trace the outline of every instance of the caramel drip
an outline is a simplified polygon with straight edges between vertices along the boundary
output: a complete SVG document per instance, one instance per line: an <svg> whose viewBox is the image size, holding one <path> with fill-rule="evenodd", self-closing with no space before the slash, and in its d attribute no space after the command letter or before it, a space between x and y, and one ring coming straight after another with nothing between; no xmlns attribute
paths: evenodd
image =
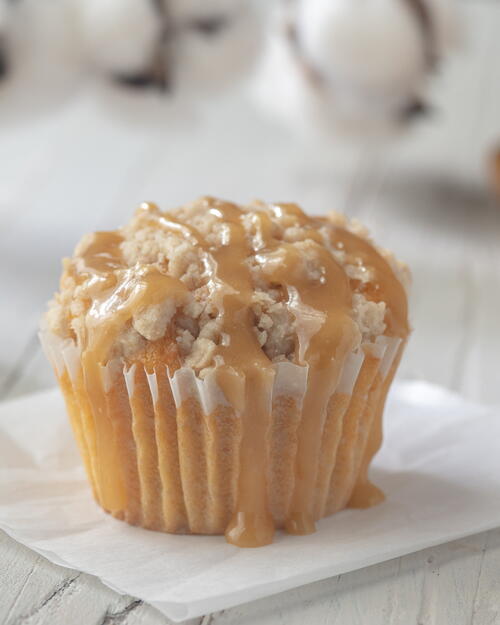
<svg viewBox="0 0 500 625"><path fill-rule="evenodd" d="M161 273L154 267L145 267L138 270L124 267L120 246L123 239L118 232L101 232L94 235L86 248L80 255L83 262L82 278L89 277L93 300L88 312L86 327L80 331L78 339L82 350L82 368L85 386L95 423L99 481L101 485L101 503L105 509L115 512L126 507L126 493L120 469L119 448L112 422L109 413L101 367L109 360L113 343L136 312L149 306L163 302L168 297L181 301L188 290L180 281Z"/></svg>
<svg viewBox="0 0 500 625"><path fill-rule="evenodd" d="M312 492L316 481L321 441L319 434L322 430L329 400L338 381L338 377L346 356L355 343L356 328L349 314L352 296L347 277L343 269L326 249L318 248L324 275L313 285L306 273L299 250L290 244L282 244L272 252L259 254L259 259L268 266L270 279L286 286L292 311L297 297L302 310L318 311L322 316L321 326L310 338L302 360L300 356L300 345L296 351L296 361L308 365L308 388L304 399L302 420L299 426L295 474L295 485L285 527L290 533L301 534L311 533L315 530ZM301 324L298 316L296 324Z"/></svg>
<svg viewBox="0 0 500 625"><path fill-rule="evenodd" d="M205 241L198 231L194 228L177 220L174 216L166 212L160 212L157 205L147 203L140 206L140 210L152 214L151 222L162 228L163 230L174 233L180 234L188 239L195 244L205 249L208 247Z"/></svg>
<svg viewBox="0 0 500 625"><path fill-rule="evenodd" d="M387 328L385 335L404 338L409 335L407 296L404 287L393 271L389 264L374 247L366 240L343 228L334 227L331 232L331 241L334 247L346 253L346 263L358 265L367 269L373 274L369 282L362 284L358 281L352 280L353 289L363 294L368 300L378 302L385 302L387 306L385 321Z"/></svg>
<svg viewBox="0 0 500 625"><path fill-rule="evenodd" d="M116 231L101 231L93 234L91 239L84 252L82 252L81 257L84 261L85 273L95 272L105 274L123 268L120 246L124 238Z"/></svg>
<svg viewBox="0 0 500 625"><path fill-rule="evenodd" d="M383 492L368 479L368 471L371 460L380 448L382 443L382 421L383 413L389 389L392 383L401 359L405 345L405 341L403 341L400 346L389 371L382 385L375 408L374 420L368 434L368 439L363 454L362 460L355 487L348 503L348 507L359 508L365 508L375 505L384 499Z"/></svg>
<svg viewBox="0 0 500 625"><path fill-rule="evenodd" d="M296 534L315 530L311 494L316 478L319 439L318 432L322 425L328 401L347 353L352 349L357 334L350 316L351 293L345 272L325 248L317 247L323 275L312 285L299 250L291 244L280 241L272 236L273 224L268 214L257 210L253 216L258 252L256 257L270 281L286 289L290 306L298 305L319 313L322 317L321 327L310 338L302 363L309 366L309 387L304 402L303 418L299 430L295 486L286 528ZM272 364L261 349L253 329L250 306L254 289L251 275L246 260L251 251L241 221L243 211L231 205L209 209L210 213L229 225L228 243L213 254L217 269L217 279L235 292L223 295L223 308L225 317L224 332L229 338L227 344L219 346L218 352L225 364L219 371L219 383L224 390L228 387L235 371L244 375L243 396L243 432L238 499L235 515L226 532L229 541L242 546L253 546L270 542L274 529L267 502L267 460L269 440L271 387L273 379ZM297 206L274 206L275 211L301 224L307 219ZM311 228L315 238L320 234Z"/></svg>
<svg viewBox="0 0 500 625"><path fill-rule="evenodd" d="M236 510L226 530L226 537L229 542L248 547L271 543L275 531L267 500L268 444L270 421L270 404L274 371L271 363L261 348L253 328L251 305L254 290L251 273L246 261L251 251L241 219L244 213L232 204L218 203L209 209L210 214L223 222L227 228L224 245L212 252L214 273L210 281L213 296L224 316L223 339L215 355L224 363L218 370L217 376L218 382L231 404L236 407L242 418L242 437ZM264 246L270 239L270 230L262 231L262 242Z"/></svg>
<svg viewBox="0 0 500 625"><path fill-rule="evenodd" d="M150 204L142 204L143 217L162 230L180 235L198 248L204 265L211 302L217 309L222 328L214 359L218 383L231 407L241 420L241 442L235 507L225 533L228 541L239 546L254 547L272 542L274 523L268 500L269 462L272 416L272 393L275 371L274 366L258 343L252 308L255 280L249 259L256 263L270 284L279 290L295 318L297 338L294 355L294 363L308 368L308 380L298 432L298 443L295 461L295 482L284 527L290 532L302 534L314 531L314 494L321 451L321 436L330 399L335 389L346 358L356 344L358 331L351 317L353 288L363 292L369 300L388 302L387 335L407 336L405 292L387 263L369 243L343 229L330 226L332 245L347 252L348 262L365 266L374 273L374 284L358 284L348 278L343 268L326 247L320 228L326 220L309 218L295 204L275 204L264 210L245 211L232 204L208 198L204 200L207 213L218 223L221 240L217 246L195 228ZM122 238L119 232L96 233L80 254L80 279L88 280L90 301L85 326L78 334L84 380L96 426L96 445L104 449L105 441L113 440L112 425L105 406L102 368L112 357L112 349L118 337L131 323L135 314L151 306L172 298L179 308L188 300L189 292L183 282L167 274L156 264L127 267L121 255ZM99 453L100 499L104 508L114 512L126 506L126 493L119 467L117 445ZM281 239L280 229L272 217L288 227L301 226L303 237L314 244L320 273L312 277L297 246ZM248 218L251 222L251 237L248 231Z"/></svg>

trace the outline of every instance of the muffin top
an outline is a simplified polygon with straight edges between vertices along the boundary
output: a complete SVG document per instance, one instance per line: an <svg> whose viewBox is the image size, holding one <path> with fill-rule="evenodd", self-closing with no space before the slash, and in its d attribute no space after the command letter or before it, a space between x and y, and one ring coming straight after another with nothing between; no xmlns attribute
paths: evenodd
<svg viewBox="0 0 500 625"><path fill-rule="evenodd" d="M244 207L206 196L193 203L168 212L161 211L154 203L142 203L131 222L116 231L98 232L83 237L71 258L65 260L60 286L45 316L44 327L62 338L73 339L83 351L91 351L95 360L102 364L119 357L129 362L147 361L151 354L162 355L172 369L188 365L202 377L217 365L266 364L283 361L320 366L382 335L405 338L408 333L406 285L409 272L388 253L374 246L361 226L337 214L326 217L308 217L296 204L267 204L258 201Z"/></svg>

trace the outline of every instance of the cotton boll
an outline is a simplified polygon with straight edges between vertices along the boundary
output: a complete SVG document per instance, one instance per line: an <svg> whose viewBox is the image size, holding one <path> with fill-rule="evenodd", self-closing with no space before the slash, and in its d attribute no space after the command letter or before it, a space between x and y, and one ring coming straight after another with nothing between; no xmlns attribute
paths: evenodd
<svg viewBox="0 0 500 625"><path fill-rule="evenodd" d="M174 87L184 91L215 91L242 78L254 64L261 47L261 22L258 13L248 8L235 12L231 12L211 28L205 29L200 21L201 27L197 27L194 21L190 27L186 26L179 31L174 43L172 55L174 78Z"/></svg>
<svg viewBox="0 0 500 625"><path fill-rule="evenodd" d="M152 0L82 0L80 7L80 16L85 50L88 58L99 68L111 74L122 75L129 75L144 71L151 62L162 31L162 23Z"/></svg>
<svg viewBox="0 0 500 625"><path fill-rule="evenodd" d="M254 60L258 49L260 28L257 13L253 8L256 0L207 0L203 2L190 0L98 0L86 0L82 5L81 13L86 47L89 56L95 64L124 83L136 86L161 86L170 91L170 96L178 91L189 93L218 89L243 74Z"/></svg>
<svg viewBox="0 0 500 625"><path fill-rule="evenodd" d="M425 60L422 31L408 7L407 3L400 0L368 0L363 2L350 0L304 0L300 4L297 14L297 26L299 38L304 54L320 71L326 78L342 85L346 84L355 89L374 89L380 91L389 89L394 93L403 95L421 80L425 67Z"/></svg>
<svg viewBox="0 0 500 625"><path fill-rule="evenodd" d="M363 131L363 146L357 140L360 136L359 124L354 129L324 95L322 91L312 87L305 74L299 70L296 61L284 37L270 37L251 86L251 96L255 104L270 121L281 128L288 137L281 140L290 144L290 166L311 180L331 180L333 193L339 204L343 204L349 191L343 181L354 176L359 165L360 150L365 155L368 149L367 136L375 143L375 138L389 134L388 124L377 120L377 124ZM391 125L390 132L395 131Z"/></svg>
<svg viewBox="0 0 500 625"><path fill-rule="evenodd" d="M45 82L51 82L52 78L67 77L81 67L82 60L78 20L71 0L54 0L50 2L41 2L37 0L20 0L13 4L9 16L9 40L12 47L12 60L15 67L22 71L26 68L44 68L38 79Z"/></svg>
<svg viewBox="0 0 500 625"><path fill-rule="evenodd" d="M430 28L418 12L418 4L413 9L409 0L297 0L297 3L283 3L273 26L267 69L261 70L259 78L261 93L267 80L267 107L285 119L290 119L294 129L305 129L318 140L334 141L341 137L373 141L397 135L408 126L407 122L425 110L422 98L427 79L431 75L435 61L439 61L456 35L453 6L450 0L425 0ZM285 98L277 94L285 84ZM272 65L274 77L268 77ZM282 51L276 56L278 47Z"/></svg>
<svg viewBox="0 0 500 625"><path fill-rule="evenodd" d="M81 51L79 27L75 12L73 2L78 0L52 0L52 2L40 2L40 0L20 0L10 4L8 11L8 26L6 36L6 43L8 58L8 73L0 85L3 122L8 117L15 120L23 117L27 114L39 114L52 111L65 104L74 93L80 84L85 72Z"/></svg>
<svg viewBox="0 0 500 625"><path fill-rule="evenodd" d="M257 105L268 115L289 128L300 137L305 144L339 147L339 143L344 139L363 138L363 140L376 140L390 136L402 128L396 125L390 111L382 107L373 107L371 103L367 106L361 107L357 98L350 97L347 93L333 95L327 85L316 81L308 66L300 60L286 38L282 36L270 36L263 56L256 73L252 86L252 94ZM341 149L345 151L347 146L343 144Z"/></svg>
<svg viewBox="0 0 500 625"><path fill-rule="evenodd" d="M362 132L377 131L377 127L403 129L405 120L413 119L423 109L421 95L434 68L457 37L455 10L450 0L421 0L422 4L405 0L365 0L361 3L347 0L308 0L301 2L296 16L298 35L304 57L316 67L324 78L324 89L344 124Z"/></svg>
<svg viewBox="0 0 500 625"><path fill-rule="evenodd" d="M455 8L451 0L420 0L425 11L423 20L417 1L399 0L301 0L298 5L296 20L299 41L305 56L336 88L344 88L363 99L369 96L379 99L381 106L390 106L400 98L408 101L421 90L434 65L448 50L457 39L458 31ZM431 22L426 27L425 17Z"/></svg>

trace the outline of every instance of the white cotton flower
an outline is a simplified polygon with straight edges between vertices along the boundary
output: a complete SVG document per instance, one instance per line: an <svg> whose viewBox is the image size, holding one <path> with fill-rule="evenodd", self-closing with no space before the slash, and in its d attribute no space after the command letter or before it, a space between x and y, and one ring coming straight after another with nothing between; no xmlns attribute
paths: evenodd
<svg viewBox="0 0 500 625"><path fill-rule="evenodd" d="M391 89L404 94L421 76L425 66L422 33L408 7L408 3L400 0L371 0L363 2L348 0L308 0L300 3L297 18L298 38L304 54L325 78L341 88L378 90Z"/></svg>
<svg viewBox="0 0 500 625"><path fill-rule="evenodd" d="M83 0L80 7L80 15L84 46L87 57L98 68L117 75L138 73L146 70L151 62L161 34L162 25L153 2L149 0Z"/></svg>
<svg viewBox="0 0 500 625"><path fill-rule="evenodd" d="M5 0L0 0L0 5L5 10L0 17L0 32L4 43L7 66L7 73L0 84L2 104L2 119L20 119L27 115L34 114L39 115L64 105L79 87L85 75L85 67L81 52L79 24L75 14L75 0L53 0L49 2L40 2L40 0L26 0L5 3Z"/></svg>
<svg viewBox="0 0 500 625"><path fill-rule="evenodd" d="M385 136L403 128L406 122L422 109L427 81L436 66L457 39L456 12L452 0L298 0L294 3L284 2L272 27L266 58L262 65L257 88L259 98L275 115L291 121L295 127L305 128L330 139L341 134L366 138Z"/></svg>
<svg viewBox="0 0 500 625"><path fill-rule="evenodd" d="M111 77L120 78L126 83L137 86L155 86L177 96L180 92L189 95L195 92L216 91L224 86L231 85L248 72L260 50L262 24L256 0L156 0L86 0L81 4L81 16L85 47L88 58Z"/></svg>

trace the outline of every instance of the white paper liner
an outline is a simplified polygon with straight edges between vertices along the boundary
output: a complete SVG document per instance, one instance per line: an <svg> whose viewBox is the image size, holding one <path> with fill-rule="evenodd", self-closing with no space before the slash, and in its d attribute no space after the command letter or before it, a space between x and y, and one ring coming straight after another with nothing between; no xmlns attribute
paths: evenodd
<svg viewBox="0 0 500 625"><path fill-rule="evenodd" d="M273 397L275 398L284 395L299 397L302 399L306 391L307 386L308 366L298 366L289 362L280 362L275 365L275 371L276 371L273 388Z"/></svg>
<svg viewBox="0 0 500 625"><path fill-rule="evenodd" d="M379 369L380 374L383 380L385 379L392 365L397 352L403 340L399 338L378 337L376 341L380 343L385 342L386 349L380 364Z"/></svg>
<svg viewBox="0 0 500 625"><path fill-rule="evenodd" d="M203 379L199 378L193 369L183 366L172 375L167 373L176 407L180 406L186 399L194 399L199 402L205 415L211 414L217 406L229 405L229 401L216 382L216 371L209 372ZM337 392L351 394L367 353L380 360L379 371L383 380L389 371L401 342L400 338L381 336L374 342L362 344L359 349L348 355L344 364L337 386L332 389L332 393ZM39 336L44 352L60 377L66 368L73 383L80 372L80 348L70 339L63 339L47 331L40 331ZM308 367L288 362L279 362L274 365L275 376L272 391L272 399L284 395L296 397L300 406L307 387ZM122 370L129 398L134 394L134 382L137 364L127 367L120 359L114 359L101 368L104 390L108 391L117 373ZM158 386L155 373L145 372L153 400L158 400Z"/></svg>
<svg viewBox="0 0 500 625"><path fill-rule="evenodd" d="M146 373L147 379L151 394L152 399L154 405L158 401L159 395L158 383L156 373Z"/></svg>
<svg viewBox="0 0 500 625"><path fill-rule="evenodd" d="M166 366L149 373L138 362L128 366L122 359L115 359L100 367L101 389L106 395L116 385L126 389L131 409L123 422L121 409L106 408L119 425L111 446L125 471L133 471L127 482L131 489L124 504L110 503L109 494L98 498L100 505L119 518L153 529L199 533L223 533L228 523L225 511L232 510L236 498L235 485L243 468L230 464L242 441L232 433L245 426L228 425L226 415L243 418L247 394L245 377L235 371L231 397L227 397L217 381L217 367L200 379L192 368L182 367L171 376ZM380 388L380 381L388 374L401 341L381 336L376 342L363 344L346 358L338 378L321 401L317 435L319 443L317 458L318 472L315 478L311 472L310 504L317 520L345 507L359 471L361 458L353 457L348 448L364 448L362 432L368 433L366 424L373 407L366 412L370 388ZM266 397L259 396L259 411L270 416L267 435L262 434L262 445L269 438L270 451L266 461L267 483L270 510L276 527L283 526L296 482L295 469L298 456L297 437L304 417L303 402L307 395L309 368L288 362L274 363L273 383L265 387ZM74 343L44 332L41 337L45 350L59 377L67 371L77 398L81 392L82 376L79 349ZM105 461L95 450L95 433L79 439L84 457L95 473ZM332 434L332 423L343 423L344 413L349 418L346 432L358 427L361 433L352 438L341 439ZM165 389L165 381L169 384L175 407L173 425L165 411L172 411L160 396L160 382ZM154 416L137 395L136 384L141 384L146 379L150 394ZM349 467L349 477L342 469L338 475L334 471L338 449L344 452L339 465ZM162 482L161 501L165 496L168 506L158 509L158 485ZM186 410L183 405L188 399L201 408L202 418L196 408ZM220 467L216 448L228 464L223 471ZM170 447L172 443L178 450L178 460L174 462ZM359 378L361 387L355 393L358 401L352 402L354 388ZM115 394L105 399L101 401L116 401ZM138 491L133 483L137 478L141 484ZM370 361L366 371L362 366L368 357ZM356 407L353 413L347 409L350 404Z"/></svg>
<svg viewBox="0 0 500 625"><path fill-rule="evenodd" d="M135 374L137 366L138 365L134 364L127 370L124 366L123 370L123 374L129 398L133 398L135 387ZM110 383L110 372L104 367L102 371L102 376L105 382L105 389Z"/></svg>
<svg viewBox="0 0 500 625"><path fill-rule="evenodd" d="M200 404L205 415L211 414L217 406L230 405L224 394L216 382L216 378L215 371L210 372L202 379L196 376L195 372L190 368L184 367L177 370L172 377L167 373L176 407L179 407L186 399L195 398Z"/></svg>
<svg viewBox="0 0 500 625"><path fill-rule="evenodd" d="M338 392L347 394L351 394L365 358L365 353L362 348L348 356L344 365L337 389Z"/></svg>

